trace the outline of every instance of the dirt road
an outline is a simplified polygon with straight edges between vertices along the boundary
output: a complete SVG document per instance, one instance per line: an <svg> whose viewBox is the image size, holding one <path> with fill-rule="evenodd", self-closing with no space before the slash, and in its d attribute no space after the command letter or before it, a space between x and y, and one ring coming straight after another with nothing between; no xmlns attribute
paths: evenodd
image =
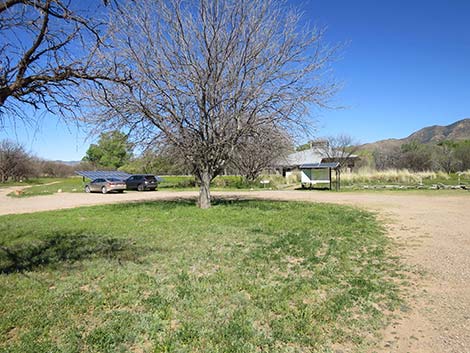
<svg viewBox="0 0 470 353"><path fill-rule="evenodd" d="M215 196L263 198L281 200L298 200L314 202L327 202L354 205L375 211L386 224L390 235L399 245L399 254L408 266L422 275L411 277L412 284L408 299L408 304L402 307L399 318L384 331L384 340L377 349L378 352L419 353L470 353L470 194L457 193L453 195L402 193L344 193L289 191L265 191L261 192L216 192ZM90 194L58 194L29 198L13 199L5 196L12 189L0 189L0 214L25 213L108 203L161 199L195 197L195 192L163 192L129 193L112 195Z"/></svg>

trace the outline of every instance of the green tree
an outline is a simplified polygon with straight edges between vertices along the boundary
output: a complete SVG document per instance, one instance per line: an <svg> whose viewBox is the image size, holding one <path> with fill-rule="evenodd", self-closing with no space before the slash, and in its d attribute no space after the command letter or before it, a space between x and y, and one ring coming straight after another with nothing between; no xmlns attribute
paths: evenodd
<svg viewBox="0 0 470 353"><path fill-rule="evenodd" d="M400 150L400 154L397 163L397 168L404 168L409 169L413 171L423 171L432 170L433 165L432 152L432 147L428 145L422 144L417 141L413 141L401 145Z"/></svg>
<svg viewBox="0 0 470 353"><path fill-rule="evenodd" d="M460 141L455 148L455 156L458 161L459 165L459 169L462 171L469 170L470 168L470 140L466 140L464 141Z"/></svg>
<svg viewBox="0 0 470 353"><path fill-rule="evenodd" d="M119 131L109 131L111 132L102 133L97 144L91 144L85 156L82 160L92 163L96 167L117 169L129 162L132 156L133 145L128 140L128 136Z"/></svg>

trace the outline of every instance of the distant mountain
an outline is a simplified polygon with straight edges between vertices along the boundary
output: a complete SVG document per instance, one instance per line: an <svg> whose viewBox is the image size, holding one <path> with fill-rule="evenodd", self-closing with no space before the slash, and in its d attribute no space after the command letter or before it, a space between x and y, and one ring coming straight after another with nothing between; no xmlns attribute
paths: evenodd
<svg viewBox="0 0 470 353"><path fill-rule="evenodd" d="M386 149L390 148L414 141L422 143L437 143L446 140L470 140L470 118L466 118L446 126L442 126L436 125L423 128L402 139L390 139L382 140L372 143L368 143L360 146L360 149L369 150L380 148Z"/></svg>
<svg viewBox="0 0 470 353"><path fill-rule="evenodd" d="M79 162L81 161L69 161L55 160L54 162L65 164L71 166L75 166L81 163Z"/></svg>

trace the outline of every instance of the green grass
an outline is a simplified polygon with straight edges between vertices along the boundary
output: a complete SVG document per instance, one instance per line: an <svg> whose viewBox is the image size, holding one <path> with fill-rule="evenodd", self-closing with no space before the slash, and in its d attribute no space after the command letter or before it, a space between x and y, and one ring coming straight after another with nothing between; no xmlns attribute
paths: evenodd
<svg viewBox="0 0 470 353"><path fill-rule="evenodd" d="M43 183L26 188L22 190L21 194L18 195L14 192L9 193L8 196L15 197L27 197L45 195L50 195L58 192L58 190L62 190L62 192L84 192L84 187L85 183L82 181L82 177L71 177L69 178L52 178L48 179L44 178Z"/></svg>
<svg viewBox="0 0 470 353"><path fill-rule="evenodd" d="M382 312L395 309L400 304L398 287L401 279L397 260L389 256L391 244L372 214L350 207L306 203L255 201L219 201L209 210L196 209L193 201L122 204L0 217L0 352L244 352L328 352L353 347L356 352L368 351L387 319Z"/></svg>
<svg viewBox="0 0 470 353"><path fill-rule="evenodd" d="M41 178L33 178L27 179L21 182L13 181L9 181L5 183L0 183L0 188L12 187L17 186L23 186L21 187L32 185L39 185L49 183L51 182L65 180L62 178L56 178L45 177Z"/></svg>

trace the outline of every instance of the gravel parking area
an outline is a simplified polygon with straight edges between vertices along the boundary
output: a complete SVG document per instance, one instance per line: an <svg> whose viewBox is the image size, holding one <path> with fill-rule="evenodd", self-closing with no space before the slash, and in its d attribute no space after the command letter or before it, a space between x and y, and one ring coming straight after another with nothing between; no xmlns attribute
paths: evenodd
<svg viewBox="0 0 470 353"><path fill-rule="evenodd" d="M429 193L423 194L403 192L388 193L382 192L339 193L315 191L256 191L252 192L215 192L214 196L321 202L328 202L353 205L377 212L386 225L390 235L397 243L398 254L412 271L411 278L411 288L407 295L407 304L402 307L398 317L384 332L384 340L378 348L376 352L411 352L416 353L433 352L470 353L470 195L462 193L450 194ZM100 194L66 193L26 198L10 198L5 195L16 188L0 189L0 215L19 213L26 213L109 203L196 197L196 192L129 192L122 194Z"/></svg>

